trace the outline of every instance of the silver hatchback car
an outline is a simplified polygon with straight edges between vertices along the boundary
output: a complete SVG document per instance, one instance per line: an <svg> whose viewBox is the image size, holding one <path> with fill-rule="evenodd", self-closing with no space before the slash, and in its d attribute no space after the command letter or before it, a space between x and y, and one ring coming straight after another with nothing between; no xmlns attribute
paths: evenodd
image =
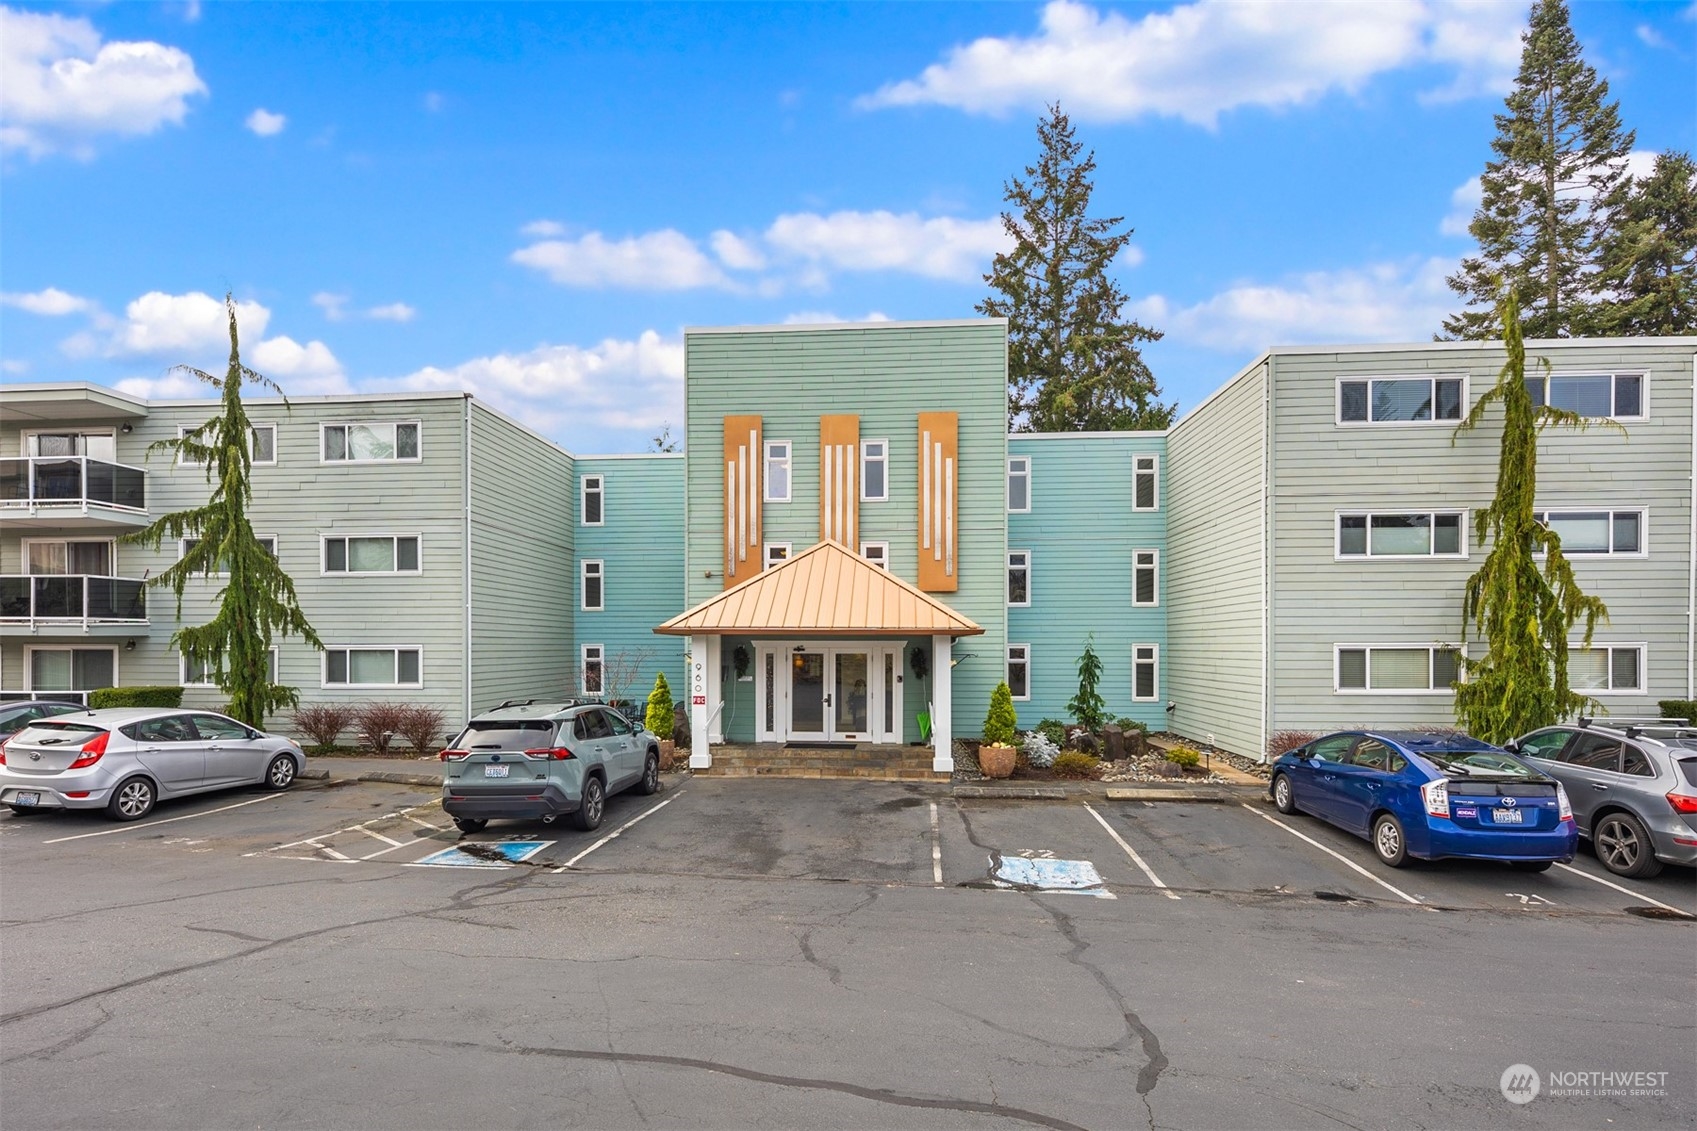
<svg viewBox="0 0 1697 1131"><path fill-rule="evenodd" d="M236 720L212 712L153 708L108 708L39 719L0 744L0 803L21 814L54 809L104 809L112 818L131 822L147 815L158 801L229 787L259 784L278 791L291 785L305 768L305 751L292 739L255 730Z"/></svg>

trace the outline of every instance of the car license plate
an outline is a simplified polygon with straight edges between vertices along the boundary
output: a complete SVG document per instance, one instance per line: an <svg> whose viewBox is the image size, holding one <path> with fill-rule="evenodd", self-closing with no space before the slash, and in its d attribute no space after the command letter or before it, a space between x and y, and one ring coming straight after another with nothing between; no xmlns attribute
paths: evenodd
<svg viewBox="0 0 1697 1131"><path fill-rule="evenodd" d="M39 805L39 792L19 792L13 800L13 804L26 807Z"/></svg>
<svg viewBox="0 0 1697 1131"><path fill-rule="evenodd" d="M509 766L502 764L500 765L486 765L484 768L484 776L487 778L500 778L507 777L509 773Z"/></svg>
<svg viewBox="0 0 1697 1131"><path fill-rule="evenodd" d="M1524 810L1516 809L1496 808L1492 810L1493 824L1525 824Z"/></svg>

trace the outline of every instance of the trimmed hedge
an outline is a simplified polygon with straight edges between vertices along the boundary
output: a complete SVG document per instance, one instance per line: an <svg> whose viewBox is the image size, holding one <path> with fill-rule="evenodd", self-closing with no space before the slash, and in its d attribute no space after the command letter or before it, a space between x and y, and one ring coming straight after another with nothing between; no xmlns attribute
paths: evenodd
<svg viewBox="0 0 1697 1131"><path fill-rule="evenodd" d="M1683 718L1690 722L1697 723L1697 701L1689 700L1660 700L1658 705L1663 718Z"/></svg>
<svg viewBox="0 0 1697 1131"><path fill-rule="evenodd" d="M176 708L181 706L184 688L178 686L132 686L97 689L89 693L89 705L91 709L122 707L167 708Z"/></svg>

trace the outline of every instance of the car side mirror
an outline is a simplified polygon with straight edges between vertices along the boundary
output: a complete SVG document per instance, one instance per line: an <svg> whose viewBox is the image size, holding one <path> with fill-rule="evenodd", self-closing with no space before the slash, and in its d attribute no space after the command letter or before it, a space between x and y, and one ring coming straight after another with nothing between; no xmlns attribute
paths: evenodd
<svg viewBox="0 0 1697 1131"><path fill-rule="evenodd" d="M1522 750L1520 743L1516 740L1511 739L1503 744L1504 749L1511 753L1519 754Z"/></svg>

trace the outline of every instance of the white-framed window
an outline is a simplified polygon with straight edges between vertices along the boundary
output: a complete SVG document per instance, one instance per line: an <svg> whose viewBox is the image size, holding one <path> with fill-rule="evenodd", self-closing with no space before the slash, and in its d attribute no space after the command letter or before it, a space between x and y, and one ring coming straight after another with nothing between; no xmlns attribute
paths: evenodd
<svg viewBox="0 0 1697 1131"><path fill-rule="evenodd" d="M1150 607L1159 606L1159 551L1151 549L1133 550L1133 606Z"/></svg>
<svg viewBox="0 0 1697 1131"><path fill-rule="evenodd" d="M604 522L604 480L602 475L584 475L581 480L580 518L582 526L602 526Z"/></svg>
<svg viewBox="0 0 1697 1131"><path fill-rule="evenodd" d="M351 646L331 645L324 650L322 686L326 688L422 688L422 648L415 645L385 646Z"/></svg>
<svg viewBox="0 0 1697 1131"><path fill-rule="evenodd" d="M269 554L275 559L278 555L277 544L278 540L276 535L255 535L256 539ZM186 557L189 551L198 544L199 538L184 538L179 541L179 559ZM227 562L221 560L218 564L218 568L212 573L204 576L220 577L228 576Z"/></svg>
<svg viewBox="0 0 1697 1131"><path fill-rule="evenodd" d="M1011 607L1028 607L1031 603L1031 556L1029 550L1010 550L1007 554L1007 604Z"/></svg>
<svg viewBox="0 0 1697 1131"><path fill-rule="evenodd" d="M1526 377L1526 385L1535 405L1547 405L1593 419L1642 420L1647 418L1647 374L1640 372L1604 373L1552 373Z"/></svg>
<svg viewBox="0 0 1697 1131"><path fill-rule="evenodd" d="M1153 511L1159 509L1159 483L1158 456L1152 453L1134 455L1133 511Z"/></svg>
<svg viewBox="0 0 1697 1131"><path fill-rule="evenodd" d="M254 466L273 466L277 465L276 442L276 424L252 424L250 428L250 449L251 461ZM177 461L179 466L190 467L199 467L203 464L179 454ZM177 438L182 439L185 435L194 430L194 426L181 426L177 427Z"/></svg>
<svg viewBox="0 0 1697 1131"><path fill-rule="evenodd" d="M1006 670L1006 680L1014 700L1029 700L1031 696L1030 673L1030 645L1009 643L1007 647Z"/></svg>
<svg viewBox="0 0 1697 1131"><path fill-rule="evenodd" d="M34 457L81 457L116 463L116 430L111 428L97 429L58 429L25 432L25 454Z"/></svg>
<svg viewBox="0 0 1697 1131"><path fill-rule="evenodd" d="M1602 644L1594 642L1588 650L1577 642L1571 644L1568 657L1568 682L1572 690L1593 695L1618 694L1642 694L1647 686L1645 667L1646 646L1642 644Z"/></svg>
<svg viewBox="0 0 1697 1131"><path fill-rule="evenodd" d="M1031 509L1031 487L1032 471L1030 458L1023 456L1010 456L1007 460L1007 510L1011 513L1029 513Z"/></svg>
<svg viewBox="0 0 1697 1131"><path fill-rule="evenodd" d="M1159 677L1159 646L1155 644L1134 644L1133 648L1132 677L1132 696L1134 701L1143 702L1156 701L1160 698Z"/></svg>
<svg viewBox="0 0 1697 1131"><path fill-rule="evenodd" d="M789 441L768 441L764 443L765 459L763 497L765 502L790 502L791 498L792 447Z"/></svg>
<svg viewBox="0 0 1697 1131"><path fill-rule="evenodd" d="M1337 381L1337 424L1344 425L1428 425L1459 421L1464 416L1467 402L1467 383L1464 376L1399 376L1378 378L1344 377Z"/></svg>
<svg viewBox="0 0 1697 1131"><path fill-rule="evenodd" d="M179 663L180 685L186 688L216 688L216 683L212 680L210 671L201 663L191 663L188 657L179 653ZM274 645L269 651L268 678L272 684L277 684L278 658L278 648Z"/></svg>
<svg viewBox="0 0 1697 1131"><path fill-rule="evenodd" d="M1459 673L1460 649L1453 645L1376 645L1340 644L1334 646L1334 692L1340 694L1450 694Z"/></svg>
<svg viewBox="0 0 1697 1131"><path fill-rule="evenodd" d="M585 611L600 611L604 609L604 561L589 559L582 562L580 568L581 590L581 599L580 608Z"/></svg>
<svg viewBox="0 0 1697 1131"><path fill-rule="evenodd" d="M1463 558L1468 557L1465 511L1419 511L1397 512L1341 511L1336 514L1335 557L1341 560L1364 557L1398 559L1430 557Z"/></svg>
<svg viewBox="0 0 1697 1131"><path fill-rule="evenodd" d="M763 568L769 569L786 560L790 557L792 544L788 542L768 542L763 545Z"/></svg>
<svg viewBox="0 0 1697 1131"><path fill-rule="evenodd" d="M64 575L114 576L116 557L116 539L23 538L21 543L25 574L33 576Z"/></svg>
<svg viewBox="0 0 1697 1131"><path fill-rule="evenodd" d="M604 646L600 644L583 644L580 650L580 685L583 692L589 695L603 695L605 670L604 657Z"/></svg>
<svg viewBox="0 0 1697 1131"><path fill-rule="evenodd" d="M25 646L25 691L84 692L118 685L118 648L82 648Z"/></svg>
<svg viewBox="0 0 1697 1131"><path fill-rule="evenodd" d="M887 572L889 568L889 542L862 542L860 548L861 556L879 568Z"/></svg>
<svg viewBox="0 0 1697 1131"><path fill-rule="evenodd" d="M322 537L321 572L327 576L347 576L421 573L421 549L419 535L326 535Z"/></svg>
<svg viewBox="0 0 1697 1131"><path fill-rule="evenodd" d="M421 459L421 424L416 421L321 424L321 461L327 463L417 461Z"/></svg>
<svg viewBox="0 0 1697 1131"><path fill-rule="evenodd" d="M1535 520L1547 526L1559 536L1563 555L1647 557L1647 511L1641 507L1632 509L1596 510L1565 509L1534 512Z"/></svg>
<svg viewBox="0 0 1697 1131"><path fill-rule="evenodd" d="M861 502L881 502L889 500L888 459L888 440L861 440Z"/></svg>

